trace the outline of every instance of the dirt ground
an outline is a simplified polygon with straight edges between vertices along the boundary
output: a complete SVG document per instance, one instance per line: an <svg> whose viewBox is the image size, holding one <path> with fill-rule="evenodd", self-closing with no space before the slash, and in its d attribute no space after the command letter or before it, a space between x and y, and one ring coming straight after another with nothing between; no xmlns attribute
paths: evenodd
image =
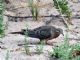
<svg viewBox="0 0 80 60"><path fill-rule="evenodd" d="M32 18L17 18L18 21L16 23L13 18L13 20L9 18L6 16L4 16L4 22L8 21L7 28L5 32L6 36L0 40L3 43L0 43L0 60L5 60L7 56L7 51L9 51L9 60L50 60L50 58L48 54L48 51L52 51L52 47L56 46L58 44L62 43L64 40L64 36L60 35L58 38L54 39L48 41L49 44L52 44L53 42L53 46L49 45L44 45L43 52L43 53L39 55L37 54L33 54L32 56L26 55L24 48L24 45L20 46L17 45L20 44L24 44L24 38L26 38L22 35L16 34L10 34L10 32L22 31L20 30L22 29L26 29L26 25L29 25L27 26L29 29L33 29L36 28L40 26L46 25L46 21L47 22L50 22L47 25L55 26L55 27L63 29L64 34L66 34L66 29L63 23L62 21L61 23L61 19L57 18L53 18L55 17L51 18L51 17L42 18L38 19L41 21L33 21ZM69 1L69 4L71 8L73 14L72 14L73 16L72 21L73 25L70 25L71 32L70 30L69 32L70 44L72 44L79 43L80 41L80 2L75 1L73 2ZM17 6L17 7L21 5L19 5L20 2L24 3L26 1L24 0L18 0L20 1L16 0L11 0L11 3L13 4L8 4L7 7L7 12L5 12L6 14L20 16L26 16L31 15L31 14L28 8L21 8L15 9L16 7ZM53 5L49 5L43 8L41 8L40 13L40 15L51 15L51 14L55 15L59 15L59 13L55 10L57 9L50 7ZM29 46L31 52L35 52L36 46L37 45L39 44L36 44L40 42L40 40L36 38L34 38L28 37L27 39L29 43L33 43L34 44L29 44L30 48ZM52 0L45 0L45 2L42 0L40 1L44 3L42 4L48 3L52 3ZM14 14L10 14L9 10L10 12L11 10L11 13L13 12ZM16 3L17 1L17 4Z"/></svg>

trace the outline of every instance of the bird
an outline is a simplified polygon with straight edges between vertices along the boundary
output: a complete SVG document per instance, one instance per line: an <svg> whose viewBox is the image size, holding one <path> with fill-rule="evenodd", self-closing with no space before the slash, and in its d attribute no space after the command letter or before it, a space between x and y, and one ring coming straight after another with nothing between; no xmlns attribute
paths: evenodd
<svg viewBox="0 0 80 60"><path fill-rule="evenodd" d="M61 34L64 35L63 32L64 31L60 28L57 28L53 26L41 26L37 28L30 30L32 29L29 29L25 30L27 29L22 29L22 31L16 32L11 32L11 34L18 34L25 35L27 31L27 36L34 38L37 38L41 40L39 41L46 40L46 42L49 40L56 38Z"/></svg>

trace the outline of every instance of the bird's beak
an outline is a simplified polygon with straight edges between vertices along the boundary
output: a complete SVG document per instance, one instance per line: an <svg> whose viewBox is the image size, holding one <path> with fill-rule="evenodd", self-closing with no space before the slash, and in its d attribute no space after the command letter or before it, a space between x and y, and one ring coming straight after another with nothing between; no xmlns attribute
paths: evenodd
<svg viewBox="0 0 80 60"><path fill-rule="evenodd" d="M60 33L64 36L63 32Z"/></svg>
<svg viewBox="0 0 80 60"><path fill-rule="evenodd" d="M62 35L64 36L63 32Z"/></svg>

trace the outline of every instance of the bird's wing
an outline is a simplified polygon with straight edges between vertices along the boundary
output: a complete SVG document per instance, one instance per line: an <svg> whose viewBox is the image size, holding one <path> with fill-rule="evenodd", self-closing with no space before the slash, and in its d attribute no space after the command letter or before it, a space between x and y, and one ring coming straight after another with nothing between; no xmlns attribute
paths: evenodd
<svg viewBox="0 0 80 60"><path fill-rule="evenodd" d="M42 38L46 39L44 38L49 38L51 35L50 30L48 29L40 29L35 32L35 33L38 37L44 39Z"/></svg>

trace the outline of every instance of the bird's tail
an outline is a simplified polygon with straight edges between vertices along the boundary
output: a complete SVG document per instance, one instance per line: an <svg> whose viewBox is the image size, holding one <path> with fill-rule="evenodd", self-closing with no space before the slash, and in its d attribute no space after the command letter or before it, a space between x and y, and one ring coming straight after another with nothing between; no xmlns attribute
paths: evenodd
<svg viewBox="0 0 80 60"><path fill-rule="evenodd" d="M18 34L25 35L26 32L28 35L29 36L34 36L35 34L36 33L32 30L28 29L27 30L23 29L20 31L16 32L12 32L9 34Z"/></svg>
<svg viewBox="0 0 80 60"><path fill-rule="evenodd" d="M17 34L26 35L25 33L27 33L27 35L27 36L35 38L37 38L37 36L34 30L27 29L27 32L26 31L25 29L22 29L22 31L16 32L12 32L9 34Z"/></svg>
<svg viewBox="0 0 80 60"><path fill-rule="evenodd" d="M9 34L19 34L23 35L25 34L21 31L19 32L12 32Z"/></svg>
<svg viewBox="0 0 80 60"><path fill-rule="evenodd" d="M18 34L25 35L26 30L24 29L20 30L22 31L14 32L10 32L10 34Z"/></svg>

